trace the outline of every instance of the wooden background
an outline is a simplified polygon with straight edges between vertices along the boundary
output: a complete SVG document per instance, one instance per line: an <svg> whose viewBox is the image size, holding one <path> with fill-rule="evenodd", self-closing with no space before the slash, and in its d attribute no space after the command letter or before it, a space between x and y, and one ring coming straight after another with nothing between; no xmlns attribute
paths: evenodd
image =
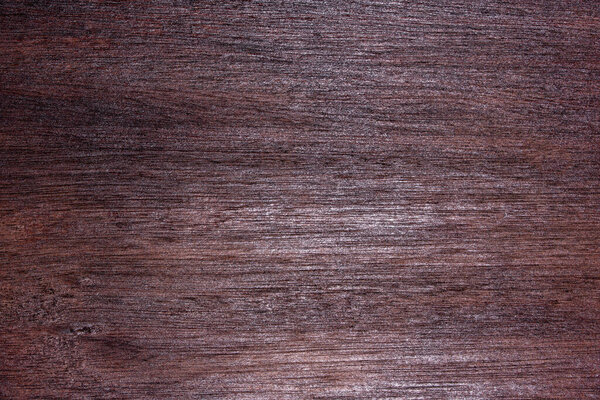
<svg viewBox="0 0 600 400"><path fill-rule="evenodd" d="M371 399L600 398L600 1L311 1L11 1L0 1L0 397L4 399L120 399Z"/></svg>

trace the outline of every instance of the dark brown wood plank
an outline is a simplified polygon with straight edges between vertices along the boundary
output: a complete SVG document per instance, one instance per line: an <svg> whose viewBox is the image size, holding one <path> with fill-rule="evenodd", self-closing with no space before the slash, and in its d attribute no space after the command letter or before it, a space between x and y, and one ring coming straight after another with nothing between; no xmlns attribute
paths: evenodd
<svg viewBox="0 0 600 400"><path fill-rule="evenodd" d="M58 1L2 1L0 12L0 397L10 399L49 398L355 399L376 398L543 398L566 399L600 398L600 4L596 1L170 1Z"/></svg>

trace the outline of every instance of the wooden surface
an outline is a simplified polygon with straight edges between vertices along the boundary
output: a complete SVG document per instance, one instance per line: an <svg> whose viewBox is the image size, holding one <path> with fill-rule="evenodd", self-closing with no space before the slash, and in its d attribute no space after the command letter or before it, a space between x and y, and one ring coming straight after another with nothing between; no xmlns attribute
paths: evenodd
<svg viewBox="0 0 600 400"><path fill-rule="evenodd" d="M596 1L147 1L15 1L0 2L0 397L4 399L127 398L154 399L449 399L571 399L600 398L600 3Z"/></svg>

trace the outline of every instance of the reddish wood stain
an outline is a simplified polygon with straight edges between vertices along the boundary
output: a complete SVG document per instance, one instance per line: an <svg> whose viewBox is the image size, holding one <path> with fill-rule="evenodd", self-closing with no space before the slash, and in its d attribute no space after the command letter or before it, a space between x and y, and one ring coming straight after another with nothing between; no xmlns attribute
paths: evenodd
<svg viewBox="0 0 600 400"><path fill-rule="evenodd" d="M158 1L8 1L0 2L0 398L347 399L600 398L600 3L596 1Z"/></svg>

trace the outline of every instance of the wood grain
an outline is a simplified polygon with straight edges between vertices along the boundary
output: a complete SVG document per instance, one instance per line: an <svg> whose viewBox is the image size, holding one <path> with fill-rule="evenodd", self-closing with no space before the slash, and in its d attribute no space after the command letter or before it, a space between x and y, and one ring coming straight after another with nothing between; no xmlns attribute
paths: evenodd
<svg viewBox="0 0 600 400"><path fill-rule="evenodd" d="M600 399L600 3L596 1L158 1L6 1L0 2L0 398L289 399L492 399Z"/></svg>

